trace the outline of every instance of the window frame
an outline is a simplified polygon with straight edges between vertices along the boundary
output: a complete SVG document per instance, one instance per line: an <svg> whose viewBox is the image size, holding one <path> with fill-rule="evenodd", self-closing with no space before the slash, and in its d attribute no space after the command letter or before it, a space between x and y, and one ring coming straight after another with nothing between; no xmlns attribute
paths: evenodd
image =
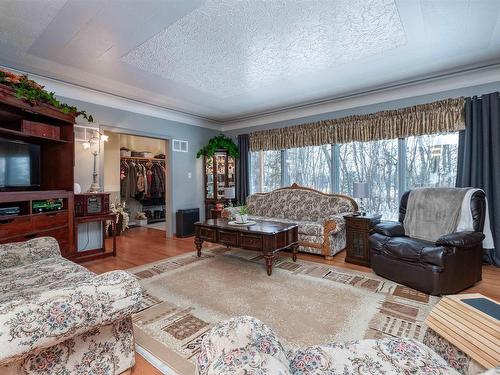
<svg viewBox="0 0 500 375"><path fill-rule="evenodd" d="M401 197L407 189L407 138L397 138L398 148L397 185L397 194L399 200ZM329 193L333 194L340 193L340 148L341 144L330 144L330 149L332 162L330 168L330 189ZM288 149L284 149L280 150L281 154L280 166L281 170L281 187L289 186L293 181L288 181L288 177L286 163ZM264 170L261 168L264 162L264 151L260 150L260 159L259 157L260 163L259 169L260 177L259 192L262 192L264 180L263 177ZM249 175L250 177L253 169L251 162L252 158L249 156ZM442 134L452 134L457 132L450 132ZM440 136L440 134L431 134L429 135ZM258 191L251 191L252 194Z"/></svg>

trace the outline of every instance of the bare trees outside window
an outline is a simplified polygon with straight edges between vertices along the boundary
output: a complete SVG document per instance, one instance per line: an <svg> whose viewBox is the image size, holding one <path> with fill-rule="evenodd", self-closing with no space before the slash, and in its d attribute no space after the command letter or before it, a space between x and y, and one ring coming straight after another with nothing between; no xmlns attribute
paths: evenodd
<svg viewBox="0 0 500 375"><path fill-rule="evenodd" d="M304 186L310 187L323 192L330 192L332 188L331 183L332 159L332 145L324 145L320 146L316 146L290 149L286 151L285 165L286 181L288 185L294 183Z"/></svg>
<svg viewBox="0 0 500 375"><path fill-rule="evenodd" d="M366 203L367 211L381 213L384 218L393 218L398 208L398 139L367 142L356 142L340 145L339 157L340 161L339 165L340 171L339 177L340 183L340 192L348 195L352 195L354 181L355 182L365 181L369 183L371 196Z"/></svg>
<svg viewBox="0 0 500 375"><path fill-rule="evenodd" d="M426 135L406 138L406 188L410 189L418 187L450 187L455 186L457 167L458 145L458 133L451 133L440 135Z"/></svg>
<svg viewBox="0 0 500 375"><path fill-rule="evenodd" d="M251 171L250 176L250 193L271 191L280 187L281 187L281 151L260 151L251 153L250 164Z"/></svg>
<svg viewBox="0 0 500 375"><path fill-rule="evenodd" d="M353 182L369 182L371 196L367 201L367 211L380 213L387 219L397 218L399 199L404 191L418 187L450 187L455 185L458 150L458 133L448 133L410 137L406 139L397 139L368 142L354 142L346 144L305 147L278 151L260 151L251 153L251 192L265 192L294 183L326 192L338 192L352 196Z"/></svg>

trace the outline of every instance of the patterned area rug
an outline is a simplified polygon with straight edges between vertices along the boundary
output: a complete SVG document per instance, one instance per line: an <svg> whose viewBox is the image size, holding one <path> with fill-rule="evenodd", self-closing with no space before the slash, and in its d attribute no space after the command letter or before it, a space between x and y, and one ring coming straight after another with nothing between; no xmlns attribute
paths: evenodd
<svg viewBox="0 0 500 375"><path fill-rule="evenodd" d="M295 263L287 256L276 257L271 278L266 275L263 257L259 253L245 250L220 248L204 251L201 259L191 253L138 267L128 270L138 277L145 290L142 311L133 316L137 343L182 375L193 373L200 343L205 333L218 321L237 315L250 315L260 319L273 328L289 347L306 346L332 341L341 341L392 336L416 338L422 342L426 329L423 321L439 298L430 296L371 274L352 271L300 260Z"/></svg>

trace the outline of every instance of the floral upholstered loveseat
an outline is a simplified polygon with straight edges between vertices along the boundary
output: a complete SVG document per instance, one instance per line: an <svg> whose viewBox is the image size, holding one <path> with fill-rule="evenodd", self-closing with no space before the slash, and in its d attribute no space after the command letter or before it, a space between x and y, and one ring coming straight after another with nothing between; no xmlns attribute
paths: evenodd
<svg viewBox="0 0 500 375"><path fill-rule="evenodd" d="M249 219L266 220L284 222L293 222L298 224L299 240L299 251L323 255L328 259L345 248L346 242L344 214L356 212L358 208L356 203L351 197L337 194L327 194L294 184L290 187L282 188L266 193L258 193L251 195L247 198L247 204L249 211Z"/></svg>
<svg viewBox="0 0 500 375"><path fill-rule="evenodd" d="M241 316L224 321L213 327L203 339L197 361L197 375L223 375L246 374L271 375L336 375L359 374L382 375L418 374L437 375L459 375L459 373L437 354L423 344L412 339L395 338L374 340L370 339L344 343L333 343L295 350L285 350L279 339L270 328L257 319L247 316ZM483 374L497 374L494 369Z"/></svg>
<svg viewBox="0 0 500 375"><path fill-rule="evenodd" d="M49 237L42 237L25 242L0 245L0 375L61 374L98 374L109 375L120 374L131 368L135 362L135 352L131 316L139 307L142 293L137 280L127 272L117 271L96 275L82 267L61 257L57 241Z"/></svg>

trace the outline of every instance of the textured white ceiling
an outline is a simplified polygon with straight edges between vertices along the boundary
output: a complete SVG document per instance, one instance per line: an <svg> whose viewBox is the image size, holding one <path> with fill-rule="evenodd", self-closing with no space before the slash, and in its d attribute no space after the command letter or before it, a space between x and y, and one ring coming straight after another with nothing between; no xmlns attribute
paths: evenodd
<svg viewBox="0 0 500 375"><path fill-rule="evenodd" d="M228 123L244 118L267 120L266 114L293 107L310 114L315 104L429 78L500 63L500 0L182 0L0 0L0 64L32 73L178 111L179 117L188 114Z"/></svg>
<svg viewBox="0 0 500 375"><path fill-rule="evenodd" d="M31 45L41 34L60 10L66 2L66 0L45 0L41 1L11 0L0 0L0 40L10 44L15 45L22 50L27 50Z"/></svg>
<svg viewBox="0 0 500 375"><path fill-rule="evenodd" d="M277 81L331 69L331 74L335 75L336 66L378 54L406 43L405 35L394 0L321 0L315 1L293 0L282 1L256 0L207 0L205 4L168 27L123 57L123 61L146 71L192 87L222 98L238 95L242 92L273 85Z"/></svg>

